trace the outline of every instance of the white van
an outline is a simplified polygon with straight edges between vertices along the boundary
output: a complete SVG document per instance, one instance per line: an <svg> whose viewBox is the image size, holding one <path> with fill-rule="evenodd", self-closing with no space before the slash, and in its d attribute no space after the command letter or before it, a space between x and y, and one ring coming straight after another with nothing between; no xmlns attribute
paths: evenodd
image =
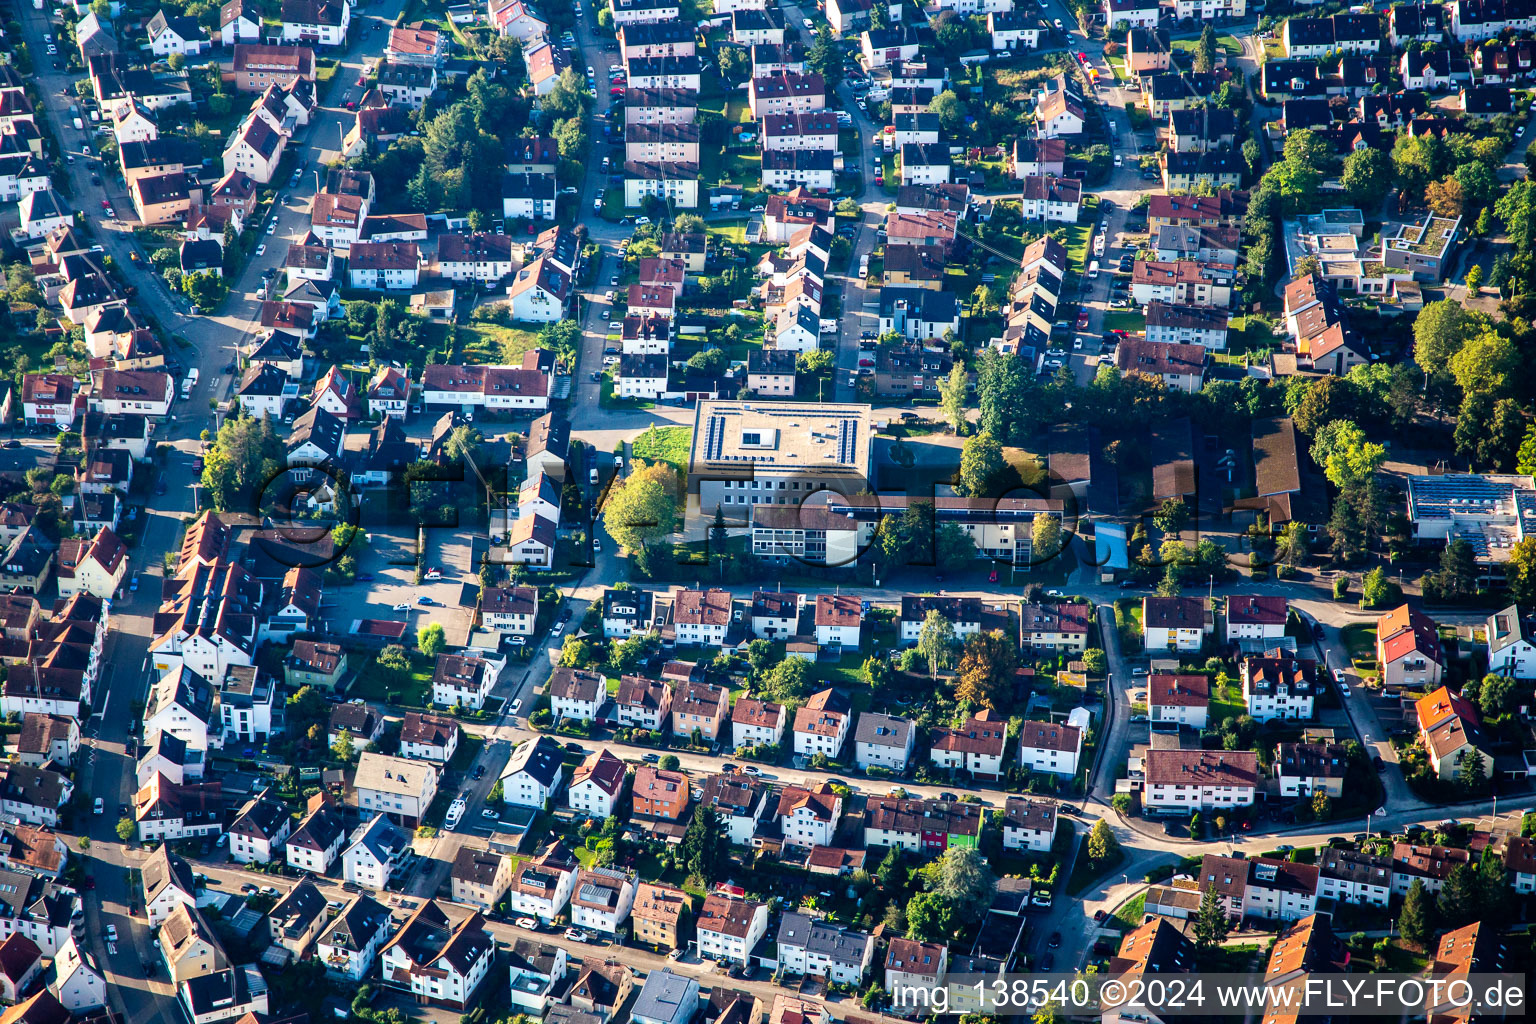
<svg viewBox="0 0 1536 1024"><path fill-rule="evenodd" d="M1100 266L1099 261L1093 259L1089 264L1086 276L1089 279L1093 279L1097 277L1099 272Z"/></svg>

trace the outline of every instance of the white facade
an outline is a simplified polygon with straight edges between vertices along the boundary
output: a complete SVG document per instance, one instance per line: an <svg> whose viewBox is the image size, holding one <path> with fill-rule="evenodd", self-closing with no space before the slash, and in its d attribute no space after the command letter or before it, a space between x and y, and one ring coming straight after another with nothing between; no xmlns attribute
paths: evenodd
<svg viewBox="0 0 1536 1024"><path fill-rule="evenodd" d="M1148 810L1165 812L1202 810L1253 806L1256 790L1251 786L1221 786L1195 783L1189 784L1149 784L1145 788L1143 798L1144 805Z"/></svg>
<svg viewBox="0 0 1536 1024"><path fill-rule="evenodd" d="M710 923L700 917L697 928L698 949L701 956L746 965L751 952L766 932L768 921L768 909L766 904L755 904L751 910L751 915L744 935L738 936L728 932L711 930Z"/></svg>

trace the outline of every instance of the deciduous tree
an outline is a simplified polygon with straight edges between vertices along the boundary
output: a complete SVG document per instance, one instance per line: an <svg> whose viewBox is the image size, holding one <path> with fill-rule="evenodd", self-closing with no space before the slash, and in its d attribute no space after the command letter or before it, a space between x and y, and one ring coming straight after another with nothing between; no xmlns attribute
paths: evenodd
<svg viewBox="0 0 1536 1024"><path fill-rule="evenodd" d="M674 531L681 490L675 469L665 463L655 463L632 472L619 484L610 488L604 507L604 523L610 535L625 549L631 552L643 551L648 544L670 536Z"/></svg>
<svg viewBox="0 0 1536 1024"><path fill-rule="evenodd" d="M956 644L953 624L937 610L929 610L920 629L916 648L928 664L931 678L936 678L938 672L951 664Z"/></svg>
<svg viewBox="0 0 1536 1024"><path fill-rule="evenodd" d="M991 434L983 432L967 439L962 448L958 479L955 488L956 492L963 496L997 496L1000 485L1000 479L1006 466L1002 446Z"/></svg>
<svg viewBox="0 0 1536 1024"><path fill-rule="evenodd" d="M1114 856L1120 849L1119 843L1109 825L1107 821L1101 818L1090 831L1087 842L1087 853L1090 859L1096 862L1103 862Z"/></svg>
<svg viewBox="0 0 1536 1024"><path fill-rule="evenodd" d="M1005 710L1011 703L1014 675L1018 665L1017 645L1009 642L999 630L974 633L966 639L959 665L956 695L957 699L997 711Z"/></svg>

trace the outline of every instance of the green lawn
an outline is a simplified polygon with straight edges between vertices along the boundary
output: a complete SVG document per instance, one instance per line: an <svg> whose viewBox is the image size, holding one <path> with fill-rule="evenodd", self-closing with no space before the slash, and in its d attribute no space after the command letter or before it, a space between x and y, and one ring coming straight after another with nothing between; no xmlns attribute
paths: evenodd
<svg viewBox="0 0 1536 1024"><path fill-rule="evenodd" d="M1216 40L1218 49L1228 56L1240 56L1243 48L1236 38L1230 35L1219 35ZM1173 40L1170 45L1173 50L1180 51L1193 52L1198 46L1198 40L1194 39Z"/></svg>
<svg viewBox="0 0 1536 1024"><path fill-rule="evenodd" d="M657 427L653 425L632 442L632 452L635 457L651 462L666 462L682 470L687 466L692 441L691 428L680 426Z"/></svg>
<svg viewBox="0 0 1536 1024"><path fill-rule="evenodd" d="M814 678L820 683L851 689L863 686L865 682L862 670L862 666L866 656L862 651L844 652L838 662L819 661L815 664L813 672Z"/></svg>
<svg viewBox="0 0 1536 1024"><path fill-rule="evenodd" d="M1094 861L1087 857L1085 844L1080 850L1067 886L1068 894L1076 898L1100 880L1116 871L1125 858L1125 851L1117 849L1113 856L1099 862Z"/></svg>
<svg viewBox="0 0 1536 1024"><path fill-rule="evenodd" d="M1079 274L1086 269L1088 249L1093 226L1090 222L1065 226L1064 230L1067 238L1065 245L1069 262Z"/></svg>
<svg viewBox="0 0 1536 1024"><path fill-rule="evenodd" d="M1351 623L1341 628L1341 639L1348 650L1352 662L1356 663L1369 662L1374 664L1376 653L1376 630L1374 626L1363 623Z"/></svg>
<svg viewBox="0 0 1536 1024"><path fill-rule="evenodd" d="M1144 314L1132 311L1112 311L1104 313L1103 324L1105 330L1124 330L1134 333L1141 333L1145 331L1146 322Z"/></svg>
<svg viewBox="0 0 1536 1024"><path fill-rule="evenodd" d="M762 184L761 158L759 152L743 149L726 150L721 159L719 166L719 181L705 179L701 175L701 185L713 185L722 182L727 182L747 188L759 188Z"/></svg>
<svg viewBox="0 0 1536 1024"><path fill-rule="evenodd" d="M1117 909L1106 923L1125 931L1130 931L1140 926L1145 912L1145 893L1137 896Z"/></svg>
<svg viewBox="0 0 1536 1024"><path fill-rule="evenodd" d="M471 323L458 325L457 336L461 355L467 361L513 363L519 362L523 354L538 347L539 329L531 326L503 327L487 323Z"/></svg>
<svg viewBox="0 0 1536 1024"><path fill-rule="evenodd" d="M1229 718L1235 718L1247 713L1247 707L1242 695L1240 682L1232 682L1224 689L1217 688L1213 680L1210 705L1209 726L1212 730L1219 728L1222 722Z"/></svg>
<svg viewBox="0 0 1536 1024"><path fill-rule="evenodd" d="M746 232L749 222L747 218L708 222L706 228L706 233L719 236L725 240L740 245L748 244Z"/></svg>

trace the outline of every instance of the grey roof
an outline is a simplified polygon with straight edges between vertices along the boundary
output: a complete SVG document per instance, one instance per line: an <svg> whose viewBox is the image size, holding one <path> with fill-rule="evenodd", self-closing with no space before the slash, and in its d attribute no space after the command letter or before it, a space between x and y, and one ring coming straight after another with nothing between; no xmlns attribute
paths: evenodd
<svg viewBox="0 0 1536 1024"><path fill-rule="evenodd" d="M561 773L562 754L560 745L545 735L534 739L525 740L515 748L502 775L504 777L526 771L546 787L554 785Z"/></svg>
<svg viewBox="0 0 1536 1024"><path fill-rule="evenodd" d="M169 886L173 886L191 898L195 896L196 885L193 873L188 862L171 852L166 844L162 844L141 866L141 878L145 893L146 904L152 902Z"/></svg>
<svg viewBox="0 0 1536 1024"><path fill-rule="evenodd" d="M234 834L259 837L268 840L278 836L289 819L289 811L286 805L272 797L264 790L244 806L228 831Z"/></svg>
<svg viewBox="0 0 1536 1024"><path fill-rule="evenodd" d="M311 408L295 420L292 431L287 441L287 452L292 453L309 441L323 452L334 455L342 450L345 427L344 421L317 405Z"/></svg>
<svg viewBox="0 0 1536 1024"><path fill-rule="evenodd" d="M691 1019L697 1011L699 986L696 981L673 973L666 968L649 973L638 997L632 1008L632 1014L635 1018L650 1021L663 1021L683 1024Z"/></svg>
<svg viewBox="0 0 1536 1024"><path fill-rule="evenodd" d="M194 1015L199 1016L213 1012L217 1007L231 1005L238 1006L248 1004L252 997L252 981L261 980L260 969L252 963L243 966L226 968L207 975L191 978L183 982L185 999Z"/></svg>
<svg viewBox="0 0 1536 1024"><path fill-rule="evenodd" d="M864 711L859 715L855 733L855 742L887 747L905 749L911 736L911 721L877 712Z"/></svg>
<svg viewBox="0 0 1536 1024"><path fill-rule="evenodd" d="M306 877L272 908L269 917L269 922L275 934L295 936L302 935L311 925L317 917L325 912L327 901L310 878Z"/></svg>
<svg viewBox="0 0 1536 1024"><path fill-rule="evenodd" d="M560 955L560 949L553 945L526 939L517 939L505 955L512 969L547 977L553 974Z"/></svg>
<svg viewBox="0 0 1536 1024"><path fill-rule="evenodd" d="M351 835L349 846L361 844L381 863L387 863L395 854L411 845L411 838L406 832L393 824L381 813L368 822L358 827Z"/></svg>
<svg viewBox="0 0 1536 1024"><path fill-rule="evenodd" d="M862 966L865 954L873 940L869 935L848 929L796 912L786 912L782 917L776 941L780 948L799 948L822 955L836 963L854 966Z"/></svg>
<svg viewBox="0 0 1536 1024"><path fill-rule="evenodd" d="M1490 615L1486 625L1489 653L1496 654L1517 643L1531 640L1526 622L1517 605L1512 604Z"/></svg>
<svg viewBox="0 0 1536 1024"><path fill-rule="evenodd" d="M308 816L289 839L289 844L323 851L331 848L344 833L340 814L328 806L321 806Z"/></svg>
<svg viewBox="0 0 1536 1024"><path fill-rule="evenodd" d="M367 894L359 894L345 907L341 913L322 933L319 942L335 947L355 952L365 949L380 927L390 919L390 912Z"/></svg>
<svg viewBox="0 0 1536 1024"><path fill-rule="evenodd" d="M166 731L158 730L142 750L140 761L157 754L173 764L185 764L187 747L184 740Z"/></svg>

